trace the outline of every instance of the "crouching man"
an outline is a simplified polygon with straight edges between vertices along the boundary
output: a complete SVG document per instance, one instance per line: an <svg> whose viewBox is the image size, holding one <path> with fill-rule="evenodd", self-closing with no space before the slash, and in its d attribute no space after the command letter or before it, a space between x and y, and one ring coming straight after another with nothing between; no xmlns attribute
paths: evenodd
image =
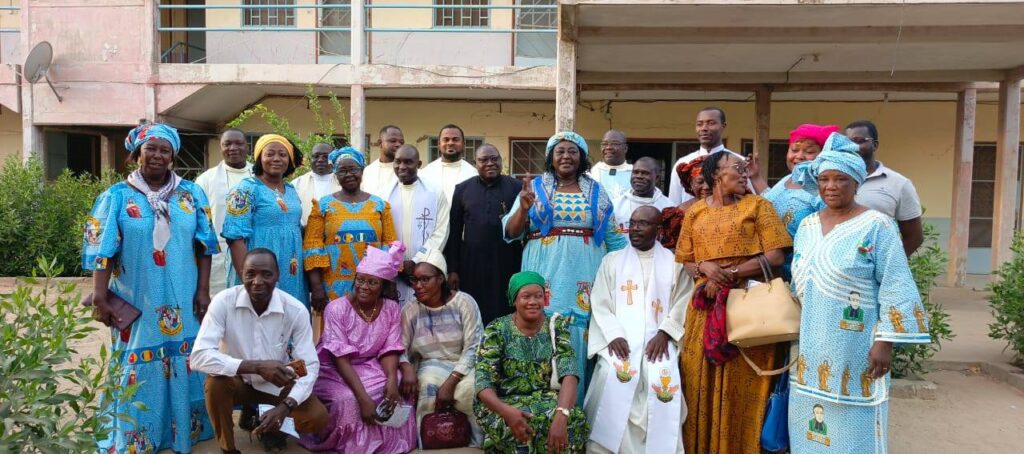
<svg viewBox="0 0 1024 454"><path fill-rule="evenodd" d="M205 385L206 405L219 447L226 453L236 453L232 416L234 405L259 404L275 405L273 409L264 413L253 432L267 445L270 440L279 447L286 441L279 431L286 417L294 418L296 430L303 433L317 433L327 425L328 414L324 406L311 392L319 370L319 363L313 344L309 313L302 303L276 287L279 276L276 256L268 249L258 248L249 251L244 260L241 276L243 284L223 290L214 297L199 330L191 357L191 367L208 374Z"/></svg>

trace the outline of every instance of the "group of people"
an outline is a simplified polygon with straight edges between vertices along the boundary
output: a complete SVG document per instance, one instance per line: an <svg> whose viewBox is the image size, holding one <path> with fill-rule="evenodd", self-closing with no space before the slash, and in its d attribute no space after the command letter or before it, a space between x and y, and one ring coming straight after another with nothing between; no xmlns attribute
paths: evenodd
<svg viewBox="0 0 1024 454"><path fill-rule="evenodd" d="M792 131L786 161L791 173L770 188L756 162L724 148L725 112L712 106L699 111L695 127L701 148L674 163L667 196L656 186L662 163L647 157L628 164L626 134L612 129L602 137L600 161L591 167L587 140L573 132L559 132L548 140L543 174L520 181L502 174L502 157L492 144L476 148L473 166L464 160L464 132L449 123L439 131L439 158L421 169L420 153L393 124L379 130L379 158L370 164L358 149L320 144L309 150L310 172L286 181L303 163L303 152L283 136L268 134L256 140L250 164L243 131L228 129L219 138L224 161L192 182L179 178L170 166L181 144L176 130L164 124L144 124L130 131L125 145L137 170L98 197L84 229L83 267L94 272L94 318L112 327L123 325L115 299L123 299L142 311L140 317L123 330L113 329L114 360L124 368L123 384L139 384L134 396L108 395L112 411L133 417L110 420L113 430L100 447L111 452L188 451L197 442L214 436L223 452L235 452L233 410L240 405L239 427L254 432L267 447L283 446L282 428L291 417L301 445L314 452L405 453L438 436L427 416L447 414L467 443L490 452L759 452L768 397L780 379L789 384L788 431L791 452L886 450L888 372L894 343L930 343L925 315L906 259L921 243L920 205L911 182L873 158L879 136L872 122L857 121L844 128L806 124ZM771 269L781 272L802 304L800 341L740 349L727 341L726 306L729 293L767 281ZM761 371L788 369L779 379Z"/></svg>

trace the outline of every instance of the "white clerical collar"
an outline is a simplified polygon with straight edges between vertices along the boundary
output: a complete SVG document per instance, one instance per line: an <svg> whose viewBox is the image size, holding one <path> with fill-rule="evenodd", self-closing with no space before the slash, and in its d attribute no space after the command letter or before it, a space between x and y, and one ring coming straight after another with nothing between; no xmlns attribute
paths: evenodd
<svg viewBox="0 0 1024 454"><path fill-rule="evenodd" d="M632 201L640 203L649 203L653 202L657 195L657 191L653 193L651 197L644 197L634 194L632 190L626 192L627 195Z"/></svg>
<svg viewBox="0 0 1024 454"><path fill-rule="evenodd" d="M251 173L248 167L248 164L240 168L235 168L231 166L224 162L224 167L226 172L232 173L243 174L249 174Z"/></svg>
<svg viewBox="0 0 1024 454"><path fill-rule="evenodd" d="M643 251L639 249L634 248L635 251L640 258L648 258L653 257L655 252L655 248L652 246L651 248L645 251Z"/></svg>
<svg viewBox="0 0 1024 454"><path fill-rule="evenodd" d="M377 162L380 166L389 167L393 167L394 163L394 161L389 162L385 162L381 161L378 159Z"/></svg>
<svg viewBox="0 0 1024 454"><path fill-rule="evenodd" d="M442 167L447 167L452 168L461 167L461 158L459 161L451 162L446 162L442 158L440 162Z"/></svg>
<svg viewBox="0 0 1024 454"><path fill-rule="evenodd" d="M329 182L334 175L329 173L324 175L320 175L315 173L316 172L312 172L313 176L314 179L320 182Z"/></svg>
<svg viewBox="0 0 1024 454"><path fill-rule="evenodd" d="M602 161L601 163L605 167L609 169L624 170L628 170L632 167L630 163L624 162L619 165L610 165Z"/></svg>

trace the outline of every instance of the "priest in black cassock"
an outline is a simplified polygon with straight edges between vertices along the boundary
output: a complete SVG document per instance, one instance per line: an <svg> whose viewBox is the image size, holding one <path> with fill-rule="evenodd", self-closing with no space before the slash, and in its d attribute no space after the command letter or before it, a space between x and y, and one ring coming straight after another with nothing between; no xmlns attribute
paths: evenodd
<svg viewBox="0 0 1024 454"><path fill-rule="evenodd" d="M520 241L508 243L504 240L501 219L512 207L522 188L522 183L511 177L502 175L502 160L498 151L492 144L484 144L477 148L475 154L475 165L479 175L456 185L451 201L449 238L443 253L448 264L449 283L453 290L460 290L469 294L477 301L484 326L499 317L509 314L511 310L507 302L506 292L510 276L520 271L523 248Z"/></svg>

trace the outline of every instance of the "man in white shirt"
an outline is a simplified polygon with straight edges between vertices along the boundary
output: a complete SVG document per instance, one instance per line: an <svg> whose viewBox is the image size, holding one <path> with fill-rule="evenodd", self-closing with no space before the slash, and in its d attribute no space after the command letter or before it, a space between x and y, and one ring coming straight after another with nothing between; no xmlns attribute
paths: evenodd
<svg viewBox="0 0 1024 454"><path fill-rule="evenodd" d="M247 162L248 144L244 132L239 129L232 128L224 131L220 138L220 146L223 159L218 165L206 171L196 178L195 183L202 188L207 196L211 209L210 213L220 246L220 252L212 257L210 276L210 291L214 296L226 287L231 265L231 257L226 241L221 235L226 211L225 204L227 192L243 179L252 176L252 164Z"/></svg>
<svg viewBox="0 0 1024 454"><path fill-rule="evenodd" d="M620 131L612 129L605 133L600 144L602 156L602 160L594 165L589 171L594 180L599 182L613 201L622 194L630 190L633 165L626 162L626 155L628 148L626 136Z"/></svg>
<svg viewBox="0 0 1024 454"><path fill-rule="evenodd" d="M726 126L726 116L723 110L717 107L706 107L698 112L696 123L696 132L700 145L700 149L688 154L676 161L670 172L669 198L676 206L692 198L683 188L678 175L675 169L681 164L689 162L694 159L721 151L727 151L742 159L742 156L725 148L722 141L722 136ZM758 169L754 160L748 169L749 182L757 179ZM755 193L754 188L750 187L751 191Z"/></svg>
<svg viewBox="0 0 1024 454"><path fill-rule="evenodd" d="M438 138L438 145L440 156L424 168L420 176L427 184L442 190L447 200L451 200L456 185L468 179L475 177L478 173L476 167L463 159L465 143L463 130L459 126L452 124L447 124L440 130Z"/></svg>
<svg viewBox="0 0 1024 454"><path fill-rule="evenodd" d="M311 393L319 372L319 361L313 343L308 310L295 298L275 288L279 275L276 256L269 249L257 248L247 252L242 269L242 284L222 291L215 296L200 327L190 359L192 369L208 374L204 389L208 413L219 446L224 453L239 452L235 448L232 416L233 406L259 403L276 406L261 416L260 423L252 432L257 435L277 434L286 416L294 418L296 430L303 433L318 433L328 424L327 408ZM304 361L304 367L294 365L298 361Z"/></svg>
<svg viewBox="0 0 1024 454"><path fill-rule="evenodd" d="M897 221L905 253L908 257L921 246L924 240L922 218L923 211L915 187L909 179L890 168L885 167L882 162L874 158L879 143L877 128L872 122L866 120L854 121L846 126L845 135L860 146L859 152L867 167L868 177L858 189L855 199L857 203L883 213Z"/></svg>
<svg viewBox="0 0 1024 454"><path fill-rule="evenodd" d="M438 188L424 183L418 175L418 169L421 163L418 150L412 145L404 145L396 152L394 164L397 180L385 198L390 204L396 235L407 246L405 254L405 263L403 267L403 275L406 280L411 273L415 263L422 261L430 250L443 251L448 239L450 211L448 201ZM404 304L414 298L413 289L401 278L397 283L400 303Z"/></svg>
<svg viewBox="0 0 1024 454"><path fill-rule="evenodd" d="M311 153L311 171L299 176L292 180L292 184L296 189L300 198L302 209L301 225L305 227L312 208L312 202L342 189L334 174L333 169L328 157L333 148L330 144L320 143L314 146Z"/></svg>
<svg viewBox="0 0 1024 454"><path fill-rule="evenodd" d="M380 156L363 170L361 189L366 192L386 199L388 190L395 184L396 180L393 164L394 158L398 148L404 145L404 135L399 127L392 125L387 125L380 129L378 143Z"/></svg>
<svg viewBox="0 0 1024 454"><path fill-rule="evenodd" d="M613 200L614 213L617 230L624 233L628 231L630 219L636 209L642 206L652 206L660 212L666 208L675 206L655 185L656 176L662 172L660 162L650 157L642 157L633 164L630 181L631 187L629 191L619 193Z"/></svg>

